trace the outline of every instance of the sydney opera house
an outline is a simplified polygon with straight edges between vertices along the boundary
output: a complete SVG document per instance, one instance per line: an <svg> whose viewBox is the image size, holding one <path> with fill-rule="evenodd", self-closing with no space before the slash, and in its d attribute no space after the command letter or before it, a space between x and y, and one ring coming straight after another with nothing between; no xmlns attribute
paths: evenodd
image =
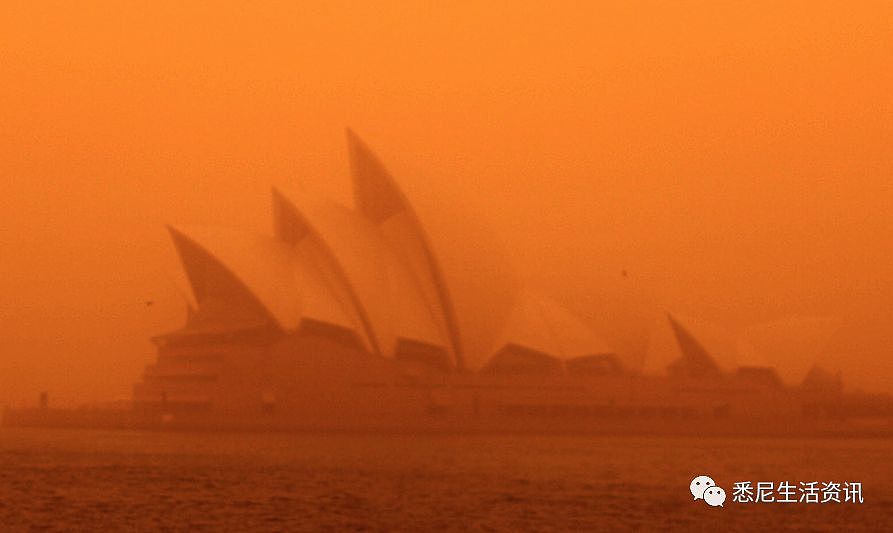
<svg viewBox="0 0 893 533"><path fill-rule="evenodd" d="M815 368L800 387L785 387L770 366L730 367L708 352L679 318L667 316L676 347L675 355L650 373L625 367L612 348L568 309L529 288L518 286L495 250L469 255L469 249L488 245L474 230L458 234L443 229L457 218L457 207L436 201L416 206L378 159L355 134L347 132L354 202L352 208L305 193L273 191L273 236L264 236L228 230L168 228L189 284L189 315L182 329L154 338L159 355L133 390L134 411L161 416L166 424L248 427L318 428L591 429L616 425L681 426L685 420L754 418L779 419L832 419L841 392L838 378Z"/></svg>
<svg viewBox="0 0 893 533"><path fill-rule="evenodd" d="M663 314L652 340L663 330L667 345L638 366L623 358L579 317L533 288L517 283L501 249L459 204L432 194L405 194L380 161L355 134L347 132L353 195L352 208L298 189L272 192L273 232L270 236L217 228L168 228L184 272L187 319L180 329L153 338L158 356L134 387L131 405L118 411L30 409L5 412L7 424L121 427L423 431L538 431L676 433L856 433L856 420L882 421L871 430L893 434L891 399L858 397L842 392L840 377L816 367L795 378L780 376L773 364L757 357L732 357L709 342L693 321L677 314Z"/></svg>
<svg viewBox="0 0 893 533"><path fill-rule="evenodd" d="M482 245L474 237L442 238L441 226L455 211L435 203L418 212L380 162L354 134L347 133L355 206L350 208L297 191L289 194L273 190L273 237L224 230L168 228L191 289L187 323L180 330L155 338L159 356L134 389L135 406L175 412L218 412L233 416L256 416L260 413L325 423L335 410L363 416L397 415L406 410L449 410L456 399L451 389L473 375L484 381L505 376L548 378L610 374L619 375L624 371L609 346L565 308L533 291L516 286L494 249L486 265L468 261L468 247ZM479 411L485 398L468 396Z"/></svg>

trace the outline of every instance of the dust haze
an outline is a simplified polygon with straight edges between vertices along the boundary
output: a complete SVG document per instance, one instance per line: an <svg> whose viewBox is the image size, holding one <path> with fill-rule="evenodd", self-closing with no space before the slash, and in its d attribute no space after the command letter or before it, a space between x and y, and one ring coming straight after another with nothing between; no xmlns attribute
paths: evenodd
<svg viewBox="0 0 893 533"><path fill-rule="evenodd" d="M136 4L92 3L0 6L0 275L0 337L0 404L32 402L43 389L60 405L124 397L154 354L149 337L180 327L185 305L170 279L179 269L164 223L225 225L269 232L269 188L302 185L350 202L343 132L348 125L362 134L401 183L457 197L490 225L521 277L551 290L630 359L645 357L651 325L663 310L683 311L740 334L766 322L808 317L835 330L816 360L842 371L847 388L893 392L893 280L891 276L893 136L892 4L880 2L721 5L644 3L459 5L424 8L397 2L362 8L348 2L306 7L289 2L248 10L241 2ZM793 345L764 347L776 361L803 356Z"/></svg>

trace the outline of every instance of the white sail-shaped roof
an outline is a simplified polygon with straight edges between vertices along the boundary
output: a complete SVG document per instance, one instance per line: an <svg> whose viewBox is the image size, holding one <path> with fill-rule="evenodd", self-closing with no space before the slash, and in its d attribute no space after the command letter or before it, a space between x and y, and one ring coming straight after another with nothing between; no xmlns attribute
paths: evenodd
<svg viewBox="0 0 893 533"><path fill-rule="evenodd" d="M283 329L295 329L300 323L300 312L294 282L291 250L275 240L248 233L217 228L191 228L187 230L170 227L170 231L199 308L213 306L217 309L228 308L228 315L266 315Z"/></svg>
<svg viewBox="0 0 893 533"><path fill-rule="evenodd" d="M676 313L667 313L660 318L651 333L648 351L644 363L644 371L650 374L661 375L666 374L671 366L682 362L699 368L725 372L734 370L739 360L738 348L739 342L734 335L717 325Z"/></svg>
<svg viewBox="0 0 893 533"><path fill-rule="evenodd" d="M452 187L441 185L418 176L399 182L417 220L411 223L398 220L405 214L399 214L383 224L386 232L389 227L420 227L427 240L427 249L440 277L435 286L443 289L448 296L440 299L446 317L454 317L446 324L454 323L458 359L467 369L476 370L488 362L492 347L512 308L520 286L504 245L484 221L481 213ZM415 252L406 256L419 258L423 253ZM410 243L413 237L393 241ZM420 265L415 271L424 271ZM399 232L389 233L391 238Z"/></svg>
<svg viewBox="0 0 893 533"><path fill-rule="evenodd" d="M507 346L517 346L562 360L566 360L578 357L613 354L614 350L570 311L556 302L540 294L524 290L517 299L508 319L497 340L492 352L497 353Z"/></svg>
<svg viewBox="0 0 893 533"><path fill-rule="evenodd" d="M363 306L351 283L332 250L306 219L280 191L273 189L274 230L278 240L293 248L296 259L295 273L303 304L305 318L345 327L355 332L368 350L378 351L373 329Z"/></svg>
<svg viewBox="0 0 893 533"><path fill-rule="evenodd" d="M414 210L390 174L380 161L355 133L348 129L347 134L351 173L356 207L360 213L377 226L391 251L403 264L411 276L408 280L421 297L431 321L439 330L439 337L446 339L456 365L460 368L464 367L461 342L451 295L425 232Z"/></svg>
<svg viewBox="0 0 893 533"><path fill-rule="evenodd" d="M358 311L364 318L377 351L384 356L393 356L400 338L440 347L447 347L447 342L433 320L427 305L418 290L416 281L412 274L383 239L376 226L364 217L334 202L316 199L302 191L290 191L288 199L295 211L300 214L309 231L325 250L351 294Z"/></svg>

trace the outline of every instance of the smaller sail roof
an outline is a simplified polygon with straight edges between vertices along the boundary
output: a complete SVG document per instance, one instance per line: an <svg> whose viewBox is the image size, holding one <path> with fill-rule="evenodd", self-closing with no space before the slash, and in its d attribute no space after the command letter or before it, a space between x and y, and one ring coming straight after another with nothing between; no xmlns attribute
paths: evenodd
<svg viewBox="0 0 893 533"><path fill-rule="evenodd" d="M802 381L802 387L809 390L822 391L838 390L842 388L842 381L840 372L832 373L822 366L815 364L810 369Z"/></svg>
<svg viewBox="0 0 893 533"><path fill-rule="evenodd" d="M615 351L568 309L542 294L527 290L521 292L514 305L493 349L493 353L497 353L506 346L517 346L562 360L593 355L611 354Z"/></svg>
<svg viewBox="0 0 893 533"><path fill-rule="evenodd" d="M680 370L682 366L690 367L695 372L715 373L732 371L737 366L740 356L738 352L739 342L735 335L720 326L677 313L664 313L657 322L651 333L651 337L644 364L644 371L649 374L662 375L673 369Z"/></svg>
<svg viewBox="0 0 893 533"><path fill-rule="evenodd" d="M830 317L790 315L780 319L753 325L745 329L742 333L741 340L765 355L765 359L778 369L779 375L789 384L799 384L815 364L828 363L828 353L831 342L841 327L840 320Z"/></svg>
<svg viewBox="0 0 893 533"><path fill-rule="evenodd" d="M231 274L232 290L237 291L241 286L281 328L288 330L299 326L301 316L294 273L294 255L291 249L274 239L245 232L220 228L195 227L183 228L170 227L170 231L200 307L210 295L207 290L209 281L220 285L230 281L210 280L209 276L224 278ZM214 271L196 268L199 264L213 265Z"/></svg>

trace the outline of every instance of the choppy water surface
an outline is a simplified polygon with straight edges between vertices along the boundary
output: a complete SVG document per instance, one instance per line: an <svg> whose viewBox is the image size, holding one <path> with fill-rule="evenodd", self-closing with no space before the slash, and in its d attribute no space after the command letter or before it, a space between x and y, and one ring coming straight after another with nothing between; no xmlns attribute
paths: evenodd
<svg viewBox="0 0 893 533"><path fill-rule="evenodd" d="M507 530L604 530L608 529L765 530L793 529L838 531L890 529L893 525L893 442L881 440L796 440L533 436L411 436L403 435L205 434L13 429L1 428L0 433L0 524L5 530L28 529L144 530L149 529L218 530ZM862 481L865 503L861 504L738 504L730 502L733 481ZM724 509L692 501L688 486L692 476L709 473L730 495Z"/></svg>

